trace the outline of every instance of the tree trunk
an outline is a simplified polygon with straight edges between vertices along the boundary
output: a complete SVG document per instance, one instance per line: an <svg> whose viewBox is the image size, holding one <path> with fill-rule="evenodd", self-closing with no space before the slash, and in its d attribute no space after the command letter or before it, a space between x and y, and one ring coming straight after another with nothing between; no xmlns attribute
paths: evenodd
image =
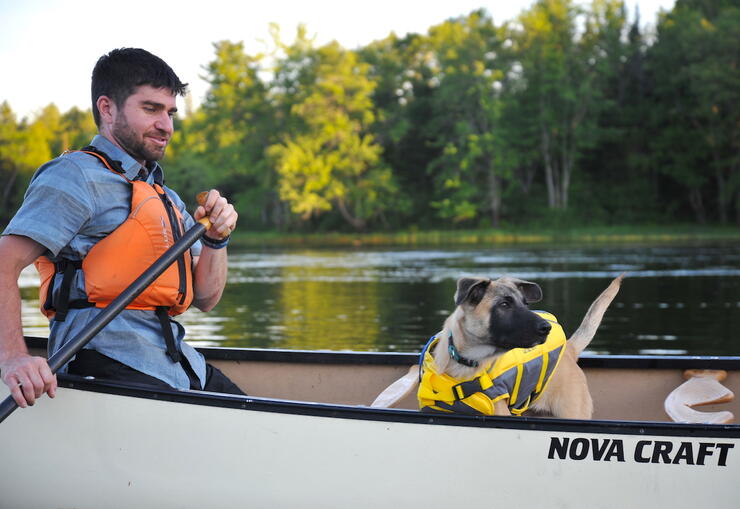
<svg viewBox="0 0 740 509"><path fill-rule="evenodd" d="M342 199L337 199L337 205L340 212L343 218L354 228L358 231L363 231L366 226L366 221L362 219L354 217L349 211L344 200Z"/></svg>
<svg viewBox="0 0 740 509"><path fill-rule="evenodd" d="M689 192L689 201L694 212L698 223L702 224L706 224L706 213L704 207L700 189L693 188Z"/></svg>
<svg viewBox="0 0 740 509"><path fill-rule="evenodd" d="M493 227L497 227L500 221L501 199L500 179L495 174L494 168L490 168L488 174L488 182L490 206L492 225Z"/></svg>
<svg viewBox="0 0 740 509"><path fill-rule="evenodd" d="M717 205L720 224L727 224L728 220L728 202L726 190L726 182L722 170L722 166L715 150L713 154L715 173L715 177L717 189Z"/></svg>
<svg viewBox="0 0 740 509"><path fill-rule="evenodd" d="M560 203L560 209L564 210L568 208L569 198L569 189L571 180L571 176L574 163L572 155L564 146L561 190Z"/></svg>
<svg viewBox="0 0 740 509"><path fill-rule="evenodd" d="M548 206L552 209L556 209L558 200L557 197L557 171L554 167L550 151L550 141L549 134L546 127L542 124L541 129L541 151L543 158L548 195Z"/></svg>

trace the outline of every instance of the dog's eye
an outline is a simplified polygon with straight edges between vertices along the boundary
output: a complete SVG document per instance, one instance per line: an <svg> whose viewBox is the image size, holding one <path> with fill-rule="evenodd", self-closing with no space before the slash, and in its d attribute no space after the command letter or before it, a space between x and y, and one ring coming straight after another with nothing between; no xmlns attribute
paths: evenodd
<svg viewBox="0 0 740 509"><path fill-rule="evenodd" d="M505 298L499 303L499 307L503 309L506 309L510 307L512 303L510 298Z"/></svg>

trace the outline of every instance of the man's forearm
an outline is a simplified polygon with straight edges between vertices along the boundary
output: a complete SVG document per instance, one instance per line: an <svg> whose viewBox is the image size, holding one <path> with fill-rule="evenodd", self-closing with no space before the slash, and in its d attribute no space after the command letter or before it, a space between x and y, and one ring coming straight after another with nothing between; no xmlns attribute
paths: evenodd
<svg viewBox="0 0 740 509"><path fill-rule="evenodd" d="M14 357L21 355L27 355L28 351L23 336L21 320L21 299L17 279L1 273L0 278L0 364Z"/></svg>
<svg viewBox="0 0 740 509"><path fill-rule="evenodd" d="M193 304L199 309L203 311L209 311L218 303L222 295L226 282L228 265L227 252L227 248L217 249L212 249L204 246L196 265L194 277L194 299Z"/></svg>

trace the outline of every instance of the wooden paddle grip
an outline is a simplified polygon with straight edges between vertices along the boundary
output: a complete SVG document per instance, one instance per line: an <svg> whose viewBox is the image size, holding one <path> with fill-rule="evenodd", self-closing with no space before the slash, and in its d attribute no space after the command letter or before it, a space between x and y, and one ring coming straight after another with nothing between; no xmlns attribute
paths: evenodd
<svg viewBox="0 0 740 509"><path fill-rule="evenodd" d="M206 201L207 197L209 191L202 191L196 195L196 200L199 206L204 206ZM197 221L204 225L207 231L211 227L211 223L207 216L202 218Z"/></svg>

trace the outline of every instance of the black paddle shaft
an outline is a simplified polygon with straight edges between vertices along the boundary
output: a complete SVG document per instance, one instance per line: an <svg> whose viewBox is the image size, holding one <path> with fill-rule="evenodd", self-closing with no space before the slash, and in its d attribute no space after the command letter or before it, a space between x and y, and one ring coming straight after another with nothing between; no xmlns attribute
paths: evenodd
<svg viewBox="0 0 740 509"><path fill-rule="evenodd" d="M48 364L54 374L82 349L101 330L166 270L171 264L194 244L208 229L203 223L197 223L191 228L172 246L164 253L145 271L91 321L84 330L63 346L48 359ZM8 396L0 405L0 424L18 407L12 396Z"/></svg>

